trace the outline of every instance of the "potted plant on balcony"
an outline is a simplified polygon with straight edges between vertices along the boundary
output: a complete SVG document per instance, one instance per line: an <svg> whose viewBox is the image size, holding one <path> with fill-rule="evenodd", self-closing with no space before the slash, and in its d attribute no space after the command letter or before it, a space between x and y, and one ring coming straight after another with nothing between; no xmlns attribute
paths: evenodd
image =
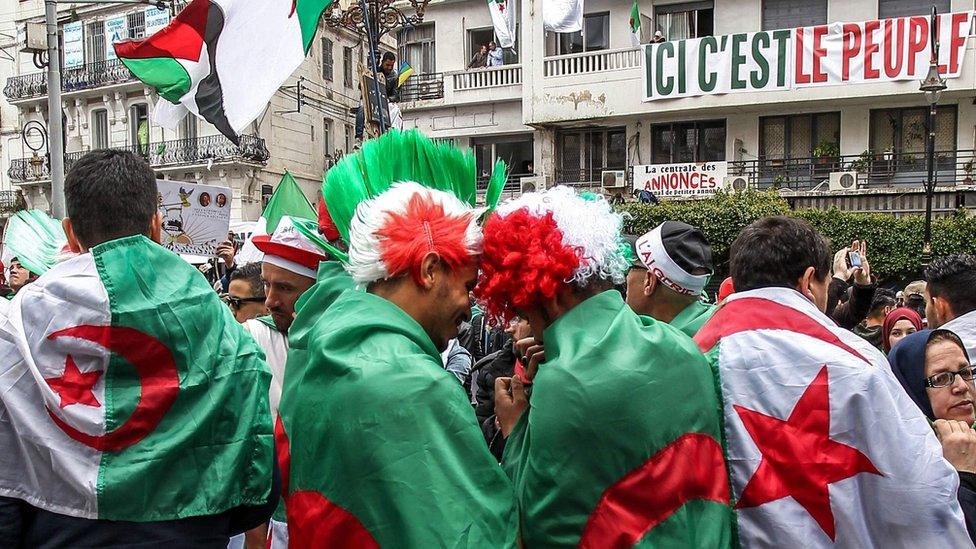
<svg viewBox="0 0 976 549"><path fill-rule="evenodd" d="M873 159L873 154L869 149L865 149L858 157L849 164L848 169L851 170L865 173L869 171Z"/></svg>
<svg viewBox="0 0 976 549"><path fill-rule="evenodd" d="M974 159L970 158L963 166L963 171L965 172L966 176L962 182L966 185L972 185L973 183L972 173L974 168Z"/></svg>
<svg viewBox="0 0 976 549"><path fill-rule="evenodd" d="M823 140L813 149L813 156L816 160L816 167L814 171L816 176L822 176L830 172L836 164L840 153L838 143L830 140Z"/></svg>

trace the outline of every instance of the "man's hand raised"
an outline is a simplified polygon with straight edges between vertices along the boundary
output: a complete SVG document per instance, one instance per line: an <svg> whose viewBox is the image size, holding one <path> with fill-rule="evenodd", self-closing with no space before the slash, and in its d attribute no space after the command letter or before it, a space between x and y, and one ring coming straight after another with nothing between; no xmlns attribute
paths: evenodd
<svg viewBox="0 0 976 549"><path fill-rule="evenodd" d="M524 386L518 376L510 377L500 377L495 379L495 413L502 435L507 438L522 414L528 406L528 401Z"/></svg>

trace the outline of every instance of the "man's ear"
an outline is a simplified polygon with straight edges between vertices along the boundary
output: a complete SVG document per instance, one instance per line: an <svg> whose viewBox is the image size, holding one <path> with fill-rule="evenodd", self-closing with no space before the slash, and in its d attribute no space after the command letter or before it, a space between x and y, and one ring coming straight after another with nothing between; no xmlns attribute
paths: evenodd
<svg viewBox="0 0 976 549"><path fill-rule="evenodd" d="M643 290L643 294L646 296L651 296L655 291L659 283L658 279L650 270L646 271L646 272Z"/></svg>
<svg viewBox="0 0 976 549"><path fill-rule="evenodd" d="M439 255L435 252L428 252L421 261L420 276L418 280L420 286L425 290L431 290L433 287L439 274L438 272L441 265L441 261Z"/></svg>
<svg viewBox="0 0 976 549"><path fill-rule="evenodd" d="M162 218L161 214L157 211L153 216L151 221L149 234L148 235L150 239L157 243L161 243L161 226Z"/></svg>
<svg viewBox="0 0 976 549"><path fill-rule="evenodd" d="M938 297L933 296L931 299L936 314L936 318L940 323L940 325L945 324L956 317L948 300Z"/></svg>
<svg viewBox="0 0 976 549"><path fill-rule="evenodd" d="M813 303L817 303L815 294L813 292L811 287L812 283L816 281L816 269L812 266L807 268L798 281L798 285L796 289Z"/></svg>
<svg viewBox="0 0 976 549"><path fill-rule="evenodd" d="M69 250L74 253L82 253L86 250L78 240L73 230L73 226L69 218L65 217L62 221L62 227L65 233Z"/></svg>

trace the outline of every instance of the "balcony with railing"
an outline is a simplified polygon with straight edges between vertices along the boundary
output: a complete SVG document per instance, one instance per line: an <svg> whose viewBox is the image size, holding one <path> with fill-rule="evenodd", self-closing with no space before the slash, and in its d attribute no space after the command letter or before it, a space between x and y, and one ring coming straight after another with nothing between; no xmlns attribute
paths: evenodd
<svg viewBox="0 0 976 549"><path fill-rule="evenodd" d="M846 155L829 157L772 159L762 158L728 163L728 175L744 177L749 185L759 189L782 189L798 191L828 190L831 173L848 172L854 177L857 188L922 187L927 179L927 167L925 154L921 152L889 152L877 153L866 151L859 155ZM934 178L937 186L973 185L976 174L976 150L945 150L935 152Z"/></svg>
<svg viewBox="0 0 976 549"><path fill-rule="evenodd" d="M633 69L639 69L642 65L642 51L637 48L628 48L613 50L604 50L547 57L544 61L544 77L559 77Z"/></svg>
<svg viewBox="0 0 976 549"><path fill-rule="evenodd" d="M187 139L173 140L126 147L114 148L122 150L130 150L145 157L151 166L158 169L163 168L199 164L229 162L251 163L263 165L268 161L269 153L263 139L255 136L247 135L240 136L240 142L237 146L224 136L218 135ZM12 160L7 173L12 181L21 182L37 182L50 180L50 173L47 158L43 157L16 159ZM65 170L69 171L75 163L90 151L77 151L65 154Z"/></svg>
<svg viewBox="0 0 976 549"><path fill-rule="evenodd" d="M516 100L521 98L522 72L522 65L506 65L504 66L416 75L407 80L401 88L401 107L405 110L436 106Z"/></svg>
<svg viewBox="0 0 976 549"><path fill-rule="evenodd" d="M131 72L117 59L87 63L78 67L62 70L62 91L69 92L95 88L110 85L137 81ZM47 94L47 82L46 73L41 72L9 77L2 93L11 101L23 100L41 97Z"/></svg>

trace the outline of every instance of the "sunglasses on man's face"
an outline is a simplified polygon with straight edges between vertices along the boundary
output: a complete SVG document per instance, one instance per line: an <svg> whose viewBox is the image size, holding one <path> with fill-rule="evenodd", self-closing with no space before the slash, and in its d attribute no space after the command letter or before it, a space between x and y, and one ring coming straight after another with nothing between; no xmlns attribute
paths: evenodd
<svg viewBox="0 0 976 549"><path fill-rule="evenodd" d="M262 303L266 300L265 296L259 296L248 298L243 298L228 296L223 299L231 308L235 310L239 310L245 303Z"/></svg>

